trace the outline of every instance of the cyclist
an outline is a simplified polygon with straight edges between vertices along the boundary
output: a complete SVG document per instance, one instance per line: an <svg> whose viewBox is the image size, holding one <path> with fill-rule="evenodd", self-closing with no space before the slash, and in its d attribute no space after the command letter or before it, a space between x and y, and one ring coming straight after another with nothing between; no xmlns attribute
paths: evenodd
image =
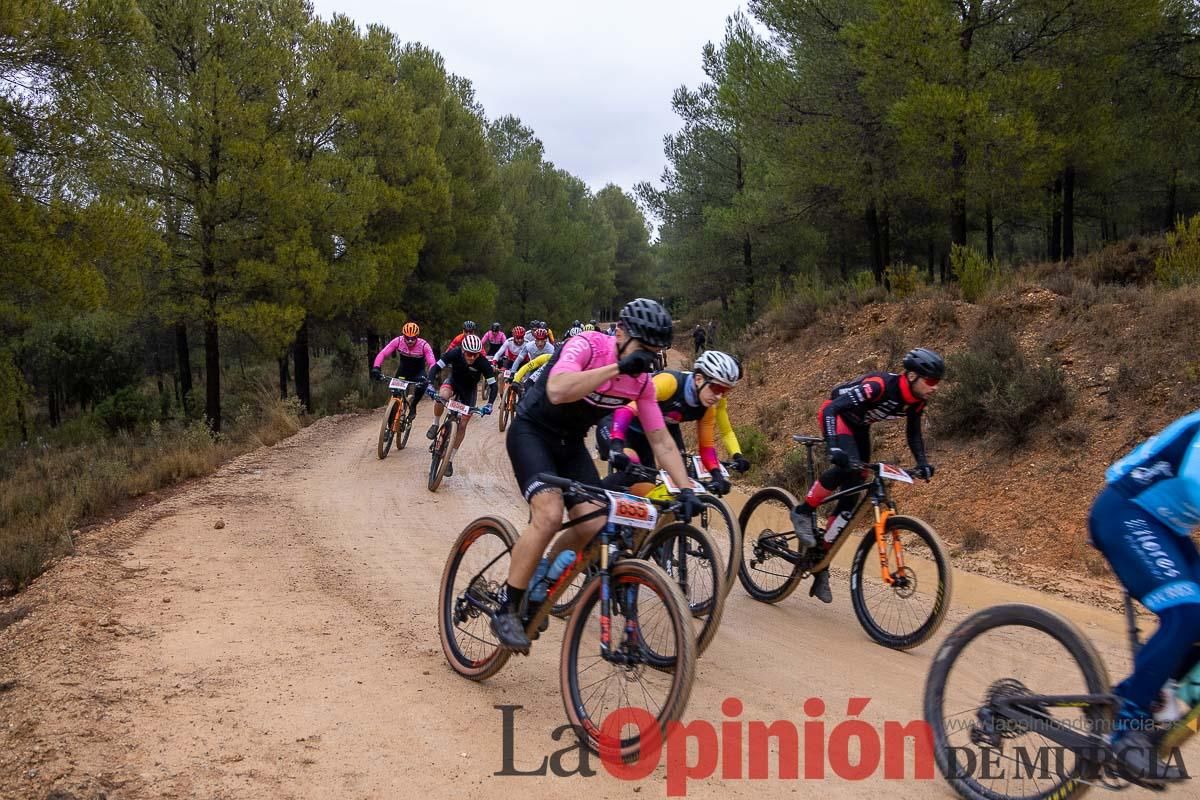
<svg viewBox="0 0 1200 800"><path fill-rule="evenodd" d="M447 351L459 346L465 337L476 333L476 322L469 320L464 321L462 331L450 341L446 348Z"/></svg>
<svg viewBox="0 0 1200 800"><path fill-rule="evenodd" d="M945 372L944 360L935 352L925 348L916 348L907 353L903 360L904 373L879 372L867 374L837 386L820 408L818 417L831 465L810 488L805 499L793 510L791 517L801 548L813 547L817 544L812 532L812 516L815 509L839 488L847 488L861 481L861 475L852 465L870 460L870 425L884 419L905 418L908 445L917 463L916 476L928 481L934 475L934 466L927 461L921 427L921 420L926 401L934 395ZM855 497L849 496L839 500L826 528L825 541L832 542L848 520L841 514L854 508ZM815 574L810 594L825 603L833 602L828 573L824 570Z"/></svg>
<svg viewBox="0 0 1200 800"><path fill-rule="evenodd" d="M731 454L737 470L743 472L749 469L750 463L741 453L740 445L728 418L726 395L741 380L742 367L735 357L716 351L707 351L698 358L691 373L673 370L662 371L653 375L657 402L678 449L685 450L680 423L696 421L699 445L698 452L703 466L713 474L714 489L721 494L729 492L729 482L718 473L719 461L714 440L714 431L719 432L725 449ZM618 471L631 459L651 468L656 468L653 452L634 413L635 407L631 405L616 410L612 416L597 426L597 442L601 458L609 461ZM613 485L620 486L627 484L618 474L613 476Z"/></svg>
<svg viewBox="0 0 1200 800"><path fill-rule="evenodd" d="M583 331L592 331L596 330L595 324L588 323L583 326Z"/></svg>
<svg viewBox="0 0 1200 800"><path fill-rule="evenodd" d="M574 336L584 332L583 328L578 326L574 326L567 331L564 341L568 340Z"/></svg>
<svg viewBox="0 0 1200 800"><path fill-rule="evenodd" d="M520 489L531 507L531 521L513 547L507 581L505 607L493 617L490 625L503 647L525 653L531 645L521 622L522 605L528 585L549 542L563 522L564 499L560 490L536 479L539 473L546 472L596 485L600 479L584 439L590 428L614 408L638 399L638 415L655 455L678 486L689 486L680 454L665 427L649 373L653 360L653 349L670 342L672 326L670 315L656 302L642 297L625 304L620 314L621 326L615 339L594 331L573 337L552 358L542 377L532 384L507 433L506 445ZM556 542L548 558L552 560L567 547L579 552L605 522L599 519L576 526ZM700 502L687 487L678 496L685 519L700 512ZM574 519L596 510L595 504L568 500L568 514Z"/></svg>
<svg viewBox="0 0 1200 800"><path fill-rule="evenodd" d="M420 338L420 328L417 323L409 321L402 328L401 336L390 341L375 357L371 371L371 378L377 380L382 377L382 364L389 355L395 353L400 357L395 377L417 382L411 401L411 413L415 413L416 408L423 396L425 387L422 383L425 371L436 362L432 349L426 340Z"/></svg>
<svg viewBox="0 0 1200 800"><path fill-rule="evenodd" d="M517 357L512 361L511 369L517 370L527 361L540 355L554 353L554 344L549 340L548 331L544 328L539 328L533 331L533 341L528 342L519 350Z"/></svg>
<svg viewBox="0 0 1200 800"><path fill-rule="evenodd" d="M701 352L705 349L706 339L706 334L703 327L698 322L692 333L694 348L696 356L699 356Z"/></svg>
<svg viewBox="0 0 1200 800"><path fill-rule="evenodd" d="M1106 485L1092 504L1088 522L1091 542L1102 552L1126 589L1159 618L1158 628L1136 653L1133 672L1112 690L1123 701L1114 721L1113 750L1124 766L1137 777L1167 779L1179 775L1178 765L1165 766L1158 760L1152 737L1151 705L1168 679L1184 677L1200 660L1200 648L1192 645L1200 640L1200 552L1189 536L1200 523L1200 410L1178 419L1109 467L1105 474Z"/></svg>
<svg viewBox="0 0 1200 800"><path fill-rule="evenodd" d="M610 323L606 332L606 335L611 336L616 336L616 323Z"/></svg>
<svg viewBox="0 0 1200 800"><path fill-rule="evenodd" d="M507 339L503 333L501 323L493 322L490 330L480 338L484 346L486 355L494 361L496 354Z"/></svg>
<svg viewBox="0 0 1200 800"><path fill-rule="evenodd" d="M456 399L468 406L475 406L478 383L481 376L487 380L488 398L482 410L485 415L490 414L497 392L495 372L490 362L481 355L482 343L479 336L469 334L463 338L461 346L448 350L429 369L427 382L433 384L441 371L450 367L450 374L445 382L441 384L439 393L443 399ZM451 459L465 437L466 429L470 421L470 415L464 415L458 428L457 435L450 454ZM434 439L444 408L440 403L434 406L434 421L426 435L429 440ZM453 461L451 460L445 473L447 477L453 475Z"/></svg>

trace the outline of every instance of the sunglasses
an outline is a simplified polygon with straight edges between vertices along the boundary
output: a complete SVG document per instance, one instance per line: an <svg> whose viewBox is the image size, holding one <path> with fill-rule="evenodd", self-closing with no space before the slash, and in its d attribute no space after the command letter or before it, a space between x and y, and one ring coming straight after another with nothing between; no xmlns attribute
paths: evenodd
<svg viewBox="0 0 1200 800"><path fill-rule="evenodd" d="M418 337L411 337L405 336L403 338L406 343L410 345L414 345Z"/></svg>
<svg viewBox="0 0 1200 800"><path fill-rule="evenodd" d="M923 377L922 379L927 385L931 387L936 386L941 382L941 378L933 378Z"/></svg>
<svg viewBox="0 0 1200 800"><path fill-rule="evenodd" d="M706 380L703 388L707 388L717 396L722 396L731 391L733 387L728 386L716 383L710 380Z"/></svg>

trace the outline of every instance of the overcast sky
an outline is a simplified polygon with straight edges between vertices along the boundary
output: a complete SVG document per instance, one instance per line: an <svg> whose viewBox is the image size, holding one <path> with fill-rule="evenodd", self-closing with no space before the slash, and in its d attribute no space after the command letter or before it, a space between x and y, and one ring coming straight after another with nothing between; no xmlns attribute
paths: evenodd
<svg viewBox="0 0 1200 800"><path fill-rule="evenodd" d="M318 14L326 19L340 12L364 27L371 22L383 23L405 41L419 41L442 54L449 70L471 80L490 120L509 113L518 116L544 143L547 159L585 180L595 192L612 182L629 191L638 180L658 180L665 165L662 137L680 127L670 105L672 93L681 83L693 88L704 80L700 52L706 41L721 42L727 17L739 9L740 0L609 0L602 2L563 0L313 0Z"/></svg>

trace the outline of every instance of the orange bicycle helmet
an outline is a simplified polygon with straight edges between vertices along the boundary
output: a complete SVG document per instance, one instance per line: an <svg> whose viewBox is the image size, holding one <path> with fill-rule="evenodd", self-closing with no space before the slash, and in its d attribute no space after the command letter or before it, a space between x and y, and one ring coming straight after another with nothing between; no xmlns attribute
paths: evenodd
<svg viewBox="0 0 1200 800"><path fill-rule="evenodd" d="M414 322L407 322L402 329L402 335L411 338L416 337L420 335L420 327Z"/></svg>

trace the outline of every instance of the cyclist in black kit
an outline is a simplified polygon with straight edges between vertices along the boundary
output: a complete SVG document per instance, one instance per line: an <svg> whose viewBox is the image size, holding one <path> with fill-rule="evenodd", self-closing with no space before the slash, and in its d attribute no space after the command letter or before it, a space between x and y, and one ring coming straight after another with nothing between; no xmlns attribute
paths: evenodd
<svg viewBox="0 0 1200 800"><path fill-rule="evenodd" d="M463 338L460 346L449 349L428 371L428 384L436 385L436 379L442 370L450 368L450 375L440 387L439 394L445 399L455 399L468 406L475 406L478 383L481 377L486 379L488 390L487 402L481 410L485 415L490 414L497 392L496 375L491 363L481 355L483 341L473 333ZM469 414L463 414L452 452L456 452L461 445L471 418ZM444 407L439 403L434 406L435 419L426 435L429 440L434 439ZM446 477L453 476L453 462L450 462L445 473Z"/></svg>
<svg viewBox="0 0 1200 800"><path fill-rule="evenodd" d="M812 513L835 491L861 483L862 476L850 465L869 461L871 456L869 425L882 420L905 418L908 445L918 465L915 475L927 481L934 475L934 466L928 463L921 430L921 418L927 400L932 397L945 373L945 363L938 354L925 348L915 348L903 358L904 373L881 372L864 375L834 388L829 399L821 407L818 415L831 465L810 488L805 499L792 511L792 521L801 547L814 547L817 543L812 533ZM841 513L854 507L856 498L852 496L840 499L830 518L824 539L832 541L845 523ZM833 602L827 570L816 573L809 593L826 603Z"/></svg>

